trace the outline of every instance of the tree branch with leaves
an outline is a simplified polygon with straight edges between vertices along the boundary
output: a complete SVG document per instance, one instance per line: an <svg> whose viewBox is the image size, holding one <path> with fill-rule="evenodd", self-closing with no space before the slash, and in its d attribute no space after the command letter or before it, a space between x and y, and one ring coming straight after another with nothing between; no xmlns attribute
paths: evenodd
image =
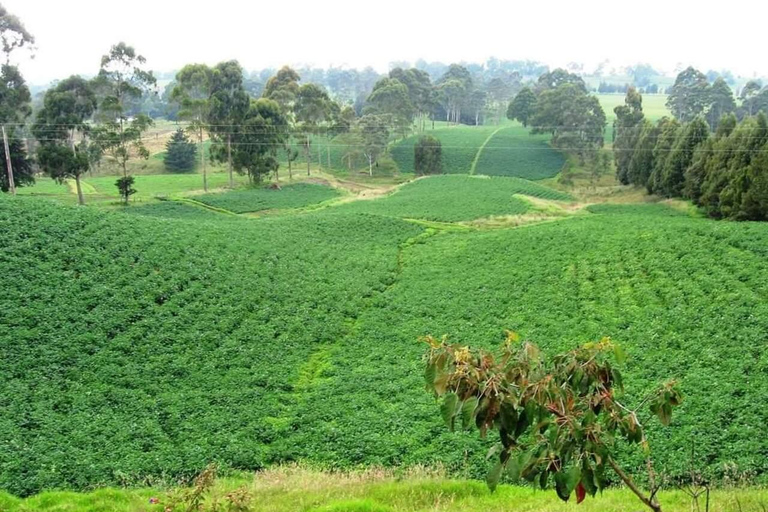
<svg viewBox="0 0 768 512"><path fill-rule="evenodd" d="M507 332L505 343L498 353L476 350L429 336L424 339L429 344L425 376L427 388L442 400L440 408L443 419L451 429L477 427L484 438L489 430L497 430L500 442L492 447L489 457L496 456L497 460L487 475L487 484L493 492L504 474L513 482L521 478L545 490L553 480L556 493L565 502L575 493L578 504L589 494L593 496L608 484L606 470L610 469L654 512L662 511L656 497L658 489L644 427L638 419L638 410L627 407L619 399L624 388L621 373L614 363L624 361L624 352L608 338L547 359L535 344L520 341L517 333ZM616 453L619 439L631 444L639 445L645 453L650 488L646 493L618 463ZM670 423L672 408L683 400L675 381L663 385L641 401L666 425Z"/></svg>

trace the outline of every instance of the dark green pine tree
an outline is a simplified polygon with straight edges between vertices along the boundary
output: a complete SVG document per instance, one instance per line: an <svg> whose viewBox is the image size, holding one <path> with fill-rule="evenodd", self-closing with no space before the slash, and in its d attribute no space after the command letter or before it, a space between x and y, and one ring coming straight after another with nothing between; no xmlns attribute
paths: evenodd
<svg viewBox="0 0 768 512"><path fill-rule="evenodd" d="M164 165L169 171L178 172L184 172L193 170L195 166L197 149L195 144L191 142L186 134L182 129L178 129L172 136L166 145L166 152L164 160Z"/></svg>
<svg viewBox="0 0 768 512"><path fill-rule="evenodd" d="M438 174L442 172L442 149L440 140L428 135L423 135L414 147L414 162L415 172L420 175Z"/></svg>
<svg viewBox="0 0 768 512"><path fill-rule="evenodd" d="M654 191L668 197L682 197L685 178L685 172L691 164L696 149L709 138L709 127L702 117L698 117L678 131L676 139L661 174L660 188Z"/></svg>
<svg viewBox="0 0 768 512"><path fill-rule="evenodd" d="M15 187L29 186L35 183L32 165L26 154L25 146L21 140L9 135L9 146L11 157L11 162L14 178ZM4 146L0 139L0 190L3 192L8 192L10 187L6 165L6 160Z"/></svg>

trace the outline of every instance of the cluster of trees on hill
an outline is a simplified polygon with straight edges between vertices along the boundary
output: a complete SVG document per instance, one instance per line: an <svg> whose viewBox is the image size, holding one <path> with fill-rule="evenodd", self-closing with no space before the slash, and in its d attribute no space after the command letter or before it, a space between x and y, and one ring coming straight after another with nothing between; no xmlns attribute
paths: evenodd
<svg viewBox="0 0 768 512"><path fill-rule="evenodd" d="M669 99L670 107L676 118L663 118L654 124L645 119L642 109L642 96L632 88L626 93L625 104L616 108L616 139L614 146L617 176L621 183L646 187L648 192L667 197L678 197L689 199L706 210L711 217L741 220L768 220L768 119L762 109L753 117L742 107L737 109L729 89L719 77L711 87L701 81L699 74L690 68L679 75Z"/></svg>
<svg viewBox="0 0 768 512"><path fill-rule="evenodd" d="M603 145L606 116L597 98L589 94L585 83L582 78L563 69L556 69L540 76L534 86L523 88L508 105L507 118L518 120L525 126L530 126L533 133L551 133L553 146L578 156L581 162L594 159L598 151Z"/></svg>

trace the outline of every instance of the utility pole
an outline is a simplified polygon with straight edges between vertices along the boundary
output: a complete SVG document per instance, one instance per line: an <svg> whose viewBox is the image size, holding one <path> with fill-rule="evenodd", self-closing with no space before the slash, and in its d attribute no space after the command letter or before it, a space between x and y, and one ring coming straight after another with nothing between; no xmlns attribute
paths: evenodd
<svg viewBox="0 0 768 512"><path fill-rule="evenodd" d="M8 140L5 125L2 125L2 133L5 153L9 187L12 195L16 195L16 192L13 174L11 159Z"/></svg>

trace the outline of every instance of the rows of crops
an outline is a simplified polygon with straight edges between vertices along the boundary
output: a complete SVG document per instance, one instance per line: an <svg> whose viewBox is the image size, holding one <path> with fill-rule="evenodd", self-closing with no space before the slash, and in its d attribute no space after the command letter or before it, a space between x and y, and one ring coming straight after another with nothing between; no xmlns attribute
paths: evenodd
<svg viewBox="0 0 768 512"><path fill-rule="evenodd" d="M419 336L447 334L458 342L489 347L501 340L504 328L513 328L552 352L607 335L624 346L630 357L625 373L631 405L659 379L678 377L687 396L671 428L650 432L659 469L675 475L687 469L692 438L705 470L717 476L736 471L764 478L768 473L768 442L760 432L768 420L765 337L768 319L768 225L697 220L660 205L595 207L592 214L521 229L443 233L423 239L424 229L391 217L414 215L431 196L442 198L421 214L441 221L490 214L467 205L497 204L493 191L523 179L444 176L415 181L388 198L323 209L312 214L240 221L224 214L200 223L186 206L153 205L156 215L194 219L187 222L59 206L26 198L0 198L0 269L6 277L0 303L5 319L0 325L0 429L6 449L0 450L0 487L22 496L49 487L85 488L97 484L135 482L149 476L193 474L212 460L250 470L273 462L306 459L331 465L441 463L464 474L483 476L487 443L470 434L446 432L433 400L423 391Z"/></svg>
<svg viewBox="0 0 768 512"><path fill-rule="evenodd" d="M425 347L414 342L419 336L448 334L455 342L488 347L503 341L503 329L513 328L553 353L609 335L630 354L624 379L632 393L626 399L632 405L661 379L678 378L687 397L670 428L651 422L651 443L658 468L667 475L680 475L689 469L691 443L696 442L697 465L709 475L768 475L768 441L761 433L768 421L765 334L768 328L768 225L722 223L668 214L664 206L650 206L617 215L619 210L521 229L445 234L405 250L401 278L360 317L358 331L336 347L328 359L328 368L306 393L306 408L299 410L296 438L284 440L302 456L332 464L380 464L441 463L481 478L488 467L484 457L488 446L474 434L450 433L441 425L435 402L423 392L421 356ZM642 464L635 453L625 453L628 462Z"/></svg>
<svg viewBox="0 0 768 512"><path fill-rule="evenodd" d="M130 215L148 216L157 218L174 219L180 219L197 222L202 221L243 220L244 218L232 215L228 215L195 205L177 201L163 201L159 202L149 203L121 209L121 212Z"/></svg>
<svg viewBox="0 0 768 512"><path fill-rule="evenodd" d="M532 180L551 178L559 173L565 161L564 156L550 146L548 142L549 136L543 135L531 135L528 130L517 125L504 128L495 134L480 152L475 169L476 174L499 176L512 176Z"/></svg>
<svg viewBox="0 0 768 512"><path fill-rule="evenodd" d="M336 211L361 212L404 218L412 218L446 222L465 221L497 215L511 215L524 213L529 207L528 202L513 196L518 193L547 199L560 200L570 199L567 195L522 179L453 175L444 175L419 179L403 186L389 196L372 200L354 202L335 207Z"/></svg>
<svg viewBox="0 0 768 512"><path fill-rule="evenodd" d="M332 199L339 196L340 192L333 188L327 186L311 183L298 183L293 185L285 186L281 188L255 187L240 189L221 193L196 196L196 200L215 207L237 213L255 212L269 210L293 209L308 206Z"/></svg>
<svg viewBox="0 0 768 512"><path fill-rule="evenodd" d="M360 215L325 215L321 217L190 223L67 207L26 199L0 198L0 267L7 278L0 299L3 320L0 324L0 430L3 434L0 455L0 487L21 496L51 487L83 488L91 485L137 481L144 475L190 475L215 459L243 468L257 468L282 455L269 448L285 431L287 411L294 404L294 385L312 354L344 337L371 295L386 288L395 278L398 245L421 231L415 226L393 219Z"/></svg>
<svg viewBox="0 0 768 512"><path fill-rule="evenodd" d="M474 126L459 125L450 127L440 128L426 133L440 139L442 146L442 156L443 172L449 174L468 174L477 153L489 136L500 127L494 125ZM414 172L414 145L421 135L417 134L407 138L395 144L391 149L391 156L402 172Z"/></svg>

